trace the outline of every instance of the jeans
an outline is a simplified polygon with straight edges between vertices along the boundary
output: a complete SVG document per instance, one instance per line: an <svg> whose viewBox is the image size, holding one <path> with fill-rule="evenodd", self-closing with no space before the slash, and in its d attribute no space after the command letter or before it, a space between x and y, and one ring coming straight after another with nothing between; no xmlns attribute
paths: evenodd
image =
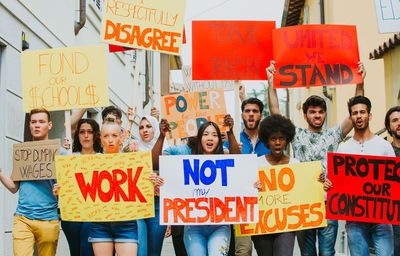
<svg viewBox="0 0 400 256"><path fill-rule="evenodd" d="M184 244L184 237L183 239L184 233L184 226L180 226L174 225L175 226L171 226L171 233L172 235L173 245L175 253L176 256L186 256L188 255Z"/></svg>
<svg viewBox="0 0 400 256"><path fill-rule="evenodd" d="M375 251L375 256L392 256L394 251L393 246L393 232L392 225L388 224L369 223L363 222L358 222L346 221L346 228L350 253L353 256L369 256L369 240L371 237Z"/></svg>
<svg viewBox="0 0 400 256"><path fill-rule="evenodd" d="M225 256L228 254L231 232L229 225L195 225L191 226L185 226L184 231L184 241L187 252L189 256Z"/></svg>
<svg viewBox="0 0 400 256"><path fill-rule="evenodd" d="M61 226L64 233L67 239L71 256L94 256L93 247L92 249L92 244L88 242L89 233L90 227L90 222L79 222L65 221L61 221Z"/></svg>
<svg viewBox="0 0 400 256"><path fill-rule="evenodd" d="M302 256L317 256L316 243L316 236L318 236L318 240L319 256L328 256L335 255L335 246L338 228L338 220L329 220L328 218L327 222L328 226L323 228L311 229L298 231L296 232L297 238Z"/></svg>
<svg viewBox="0 0 400 256"><path fill-rule="evenodd" d="M288 232L284 233L270 234L252 236L251 238L254 244L258 256L292 256L293 254L295 239L295 232Z"/></svg>
<svg viewBox="0 0 400 256"><path fill-rule="evenodd" d="M400 256L400 225L393 225L394 242L394 256Z"/></svg>
<svg viewBox="0 0 400 256"><path fill-rule="evenodd" d="M89 242L95 243L98 242L102 242L125 243L138 243L137 223L136 220L131 220L127 221L107 222L91 222L90 225Z"/></svg>
<svg viewBox="0 0 400 256"><path fill-rule="evenodd" d="M159 256L161 253L164 237L166 231L167 225L160 225L159 212L159 197L155 195L155 217L151 218L137 220L138 228L138 237L139 241L138 250L138 256Z"/></svg>

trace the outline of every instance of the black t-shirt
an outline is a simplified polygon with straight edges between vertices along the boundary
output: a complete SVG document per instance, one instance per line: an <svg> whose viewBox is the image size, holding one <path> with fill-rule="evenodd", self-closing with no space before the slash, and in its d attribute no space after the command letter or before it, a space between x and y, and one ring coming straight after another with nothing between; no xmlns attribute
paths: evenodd
<svg viewBox="0 0 400 256"><path fill-rule="evenodd" d="M392 146L395 152L396 156L396 157L400 157L400 148L397 147L392 144Z"/></svg>

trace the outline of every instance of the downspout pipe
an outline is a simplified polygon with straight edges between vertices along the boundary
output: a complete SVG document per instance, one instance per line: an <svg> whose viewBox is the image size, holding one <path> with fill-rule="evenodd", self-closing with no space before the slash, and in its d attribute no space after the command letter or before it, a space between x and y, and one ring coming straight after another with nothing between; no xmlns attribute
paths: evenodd
<svg viewBox="0 0 400 256"><path fill-rule="evenodd" d="M320 0L320 22L321 24L325 24L325 11L324 0ZM333 97L331 93L328 93L327 87L325 86L322 87L323 93L323 95L330 100L332 100Z"/></svg>
<svg viewBox="0 0 400 256"><path fill-rule="evenodd" d="M79 21L74 23L76 24L74 26L75 35L77 35L79 32L84 26L86 22L86 0L80 0L79 17Z"/></svg>

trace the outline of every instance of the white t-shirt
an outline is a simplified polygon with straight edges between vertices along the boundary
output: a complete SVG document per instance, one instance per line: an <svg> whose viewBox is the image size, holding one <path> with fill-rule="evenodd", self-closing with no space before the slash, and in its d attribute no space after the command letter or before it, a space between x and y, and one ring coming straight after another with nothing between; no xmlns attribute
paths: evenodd
<svg viewBox="0 0 400 256"><path fill-rule="evenodd" d="M396 156L392 146L389 142L378 136L377 136L363 143L357 141L352 137L346 142L339 146L337 153L352 154L364 155L381 156L385 156L394 157Z"/></svg>
<svg viewBox="0 0 400 256"><path fill-rule="evenodd" d="M258 165L258 167L267 167L272 166L267 160L264 154L263 156L261 156L257 157ZM289 163L288 164L300 163L300 161L295 158L290 157Z"/></svg>

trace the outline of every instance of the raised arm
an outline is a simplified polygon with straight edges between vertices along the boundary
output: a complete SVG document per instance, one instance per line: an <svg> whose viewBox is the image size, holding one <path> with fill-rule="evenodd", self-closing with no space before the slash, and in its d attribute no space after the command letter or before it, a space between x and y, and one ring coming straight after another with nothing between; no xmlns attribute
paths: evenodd
<svg viewBox="0 0 400 256"><path fill-rule="evenodd" d="M73 112L71 116L71 135L73 139L75 134L77 127L77 125L80 119L82 119L83 116L87 110L87 108L82 108L84 109L79 109Z"/></svg>
<svg viewBox="0 0 400 256"><path fill-rule="evenodd" d="M168 122L166 119L162 119L160 123L160 134L152 150L152 159L153 169L155 170L159 170L159 156L160 156L162 152L163 144L166 134L166 133L170 131L170 127Z"/></svg>
<svg viewBox="0 0 400 256"><path fill-rule="evenodd" d="M364 66L362 62L359 62L358 64L359 68L358 72L361 73L362 77L362 81L361 83L356 85L355 96L364 96L364 80L366 76L366 71ZM343 121L341 125L342 131L342 136L345 137L346 137L348 133L352 130L353 127L351 121L347 116Z"/></svg>
<svg viewBox="0 0 400 256"><path fill-rule="evenodd" d="M137 107L135 107L134 111L132 107L128 107L127 116L127 120L128 118L127 124L125 128L125 130L130 132L130 131L132 127L137 114Z"/></svg>
<svg viewBox="0 0 400 256"><path fill-rule="evenodd" d="M271 60L270 65L266 70L267 75L268 79L268 103L269 109L271 114L281 114L280 110L279 109L279 103L276 90L273 86L274 86L274 81L275 65L274 67L275 62Z"/></svg>
<svg viewBox="0 0 400 256"><path fill-rule="evenodd" d="M20 185L19 181L13 181L12 179L5 175L1 168L0 169L0 180L3 185L12 193L15 194L19 189L19 185Z"/></svg>
<svg viewBox="0 0 400 256"><path fill-rule="evenodd" d="M224 122L223 124L224 126L228 126L229 130L227 133L229 145L229 153L232 154L241 154L241 151L238 144L233 132L234 121L233 121L232 117L228 114L226 114L224 118Z"/></svg>

